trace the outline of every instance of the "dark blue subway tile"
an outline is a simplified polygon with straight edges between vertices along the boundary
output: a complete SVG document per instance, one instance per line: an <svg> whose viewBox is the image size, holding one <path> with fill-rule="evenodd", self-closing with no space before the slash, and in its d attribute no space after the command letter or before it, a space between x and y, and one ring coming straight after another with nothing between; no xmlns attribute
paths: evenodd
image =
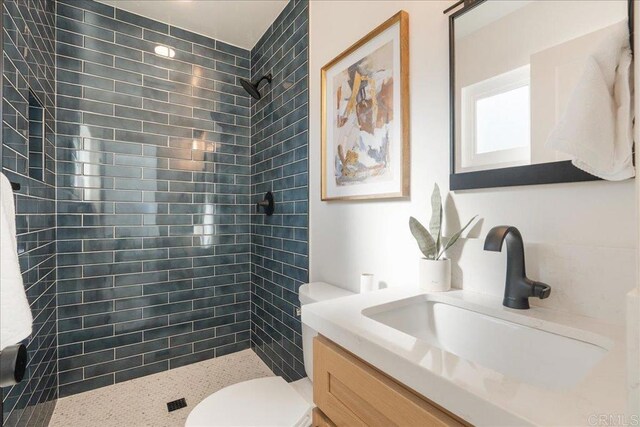
<svg viewBox="0 0 640 427"><path fill-rule="evenodd" d="M156 294L158 295L144 296L136 297L127 299L119 300L115 301L115 307L116 311L129 309L134 308L146 307L155 305L166 304L168 301L168 296L165 294Z"/></svg>
<svg viewBox="0 0 640 427"><path fill-rule="evenodd" d="M64 385L59 386L59 393L60 397L64 397L83 392L89 391L97 388L106 386L114 384L114 374L109 374L103 376Z"/></svg>
<svg viewBox="0 0 640 427"><path fill-rule="evenodd" d="M115 16L118 21L121 21L152 30L167 34L169 29L168 25L124 10L120 9L116 9Z"/></svg>
<svg viewBox="0 0 640 427"><path fill-rule="evenodd" d="M175 358L170 360L170 368L173 369L179 367L213 358L215 354L214 350L206 350L201 352Z"/></svg>
<svg viewBox="0 0 640 427"><path fill-rule="evenodd" d="M78 316L82 316L105 312L113 310L113 301L107 301L105 302L100 302L84 304L80 304L60 307L58 311L59 318L61 319Z"/></svg>
<svg viewBox="0 0 640 427"><path fill-rule="evenodd" d="M84 12L84 22L95 26L109 29L121 33L136 37L142 37L142 28L137 26L128 24L122 21L117 20L103 14L95 13L86 9Z"/></svg>
<svg viewBox="0 0 640 427"><path fill-rule="evenodd" d="M116 324L122 322L130 321L142 318L142 309L135 309L131 310L104 313L83 317L83 323L85 328L110 324Z"/></svg>
<svg viewBox="0 0 640 427"><path fill-rule="evenodd" d="M191 32L177 27L171 26L169 30L170 35L187 41L200 44L206 46L213 46L214 40L196 33Z"/></svg>
<svg viewBox="0 0 640 427"><path fill-rule="evenodd" d="M84 344L85 352L90 352L102 350L107 349L111 349L128 345L142 342L142 333L139 332L125 335L120 335L109 338L105 338L98 340L86 341Z"/></svg>
<svg viewBox="0 0 640 427"><path fill-rule="evenodd" d="M104 326L93 328L72 331L58 334L58 341L60 345L70 344L76 342L82 342L87 340L113 336L113 326Z"/></svg>
<svg viewBox="0 0 640 427"><path fill-rule="evenodd" d="M223 42L219 40L216 40L216 50L228 53L243 58L249 58L251 54L248 50Z"/></svg>
<svg viewBox="0 0 640 427"><path fill-rule="evenodd" d="M74 370L61 372L58 375L60 385L63 385L79 381L83 379L83 369L79 368Z"/></svg>
<svg viewBox="0 0 640 427"><path fill-rule="evenodd" d="M119 359L114 361L92 365L84 368L84 374L87 379L135 367L141 366L143 362L142 360L142 356L134 356L132 357Z"/></svg>
<svg viewBox="0 0 640 427"><path fill-rule="evenodd" d="M115 377L116 383L126 381L144 376L153 374L164 371L168 369L169 365L167 361L162 361L157 363L147 364L140 367L130 369L118 372L116 372Z"/></svg>
<svg viewBox="0 0 640 427"><path fill-rule="evenodd" d="M192 331L192 327L191 323L185 323L181 324L153 329L145 331L144 334L145 341L148 340L152 340L160 338L164 338Z"/></svg>
<svg viewBox="0 0 640 427"><path fill-rule="evenodd" d="M71 357L65 358L61 358L58 363L60 371L65 371L73 369L91 365L102 362L112 360L114 359L114 350L105 350L99 352L81 355L74 355Z"/></svg>
<svg viewBox="0 0 640 427"><path fill-rule="evenodd" d="M94 37L101 40L112 41L114 40L114 32L110 30L83 23L69 18L60 16L57 23L58 28L72 32L82 34L86 36Z"/></svg>
<svg viewBox="0 0 640 427"><path fill-rule="evenodd" d="M165 360L174 358L192 353L192 344L185 344L187 345L177 346L148 353L144 355L144 361L145 365L147 365Z"/></svg>
<svg viewBox="0 0 640 427"><path fill-rule="evenodd" d="M144 342L143 343L126 346L115 349L115 354L117 359L128 357L133 355L142 354L162 349L165 349L169 347L169 340L165 338L157 340Z"/></svg>
<svg viewBox="0 0 640 427"><path fill-rule="evenodd" d="M158 32L145 29L143 35L143 39L154 43L154 45L163 45L178 50L191 53L192 51L192 43L188 41L177 38L172 36L168 36L166 31L164 34Z"/></svg>
<svg viewBox="0 0 640 427"><path fill-rule="evenodd" d="M101 39L85 36L84 47L93 50L100 52L108 52L115 56L138 61L142 61L142 52L138 50L129 48L109 41L105 41L105 39Z"/></svg>
<svg viewBox="0 0 640 427"><path fill-rule="evenodd" d="M114 7L101 3L91 0L58 0L58 1L75 6L76 7L110 17L114 17L115 10Z"/></svg>

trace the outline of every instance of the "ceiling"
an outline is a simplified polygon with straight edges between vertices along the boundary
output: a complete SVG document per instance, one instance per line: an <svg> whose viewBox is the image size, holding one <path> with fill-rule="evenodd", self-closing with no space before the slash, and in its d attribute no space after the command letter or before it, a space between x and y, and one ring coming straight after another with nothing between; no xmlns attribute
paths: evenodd
<svg viewBox="0 0 640 427"><path fill-rule="evenodd" d="M98 0L101 2L134 13L219 40L247 49L251 49L289 2L285 0L244 0L240 1L210 0Z"/></svg>

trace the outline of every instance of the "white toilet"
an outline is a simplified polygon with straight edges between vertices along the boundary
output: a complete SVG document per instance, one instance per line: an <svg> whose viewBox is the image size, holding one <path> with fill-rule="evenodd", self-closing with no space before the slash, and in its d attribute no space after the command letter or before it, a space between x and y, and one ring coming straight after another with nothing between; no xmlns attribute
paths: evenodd
<svg viewBox="0 0 640 427"><path fill-rule="evenodd" d="M307 377L293 383L288 383L281 377L271 377L255 379L232 385L216 392L206 398L191 411L185 423L185 427L224 426L267 426L306 427L311 425L312 393L312 361L313 357L312 342L317 332L303 324L302 329L304 365ZM301 305L352 295L352 292L321 282L303 284L298 292Z"/></svg>

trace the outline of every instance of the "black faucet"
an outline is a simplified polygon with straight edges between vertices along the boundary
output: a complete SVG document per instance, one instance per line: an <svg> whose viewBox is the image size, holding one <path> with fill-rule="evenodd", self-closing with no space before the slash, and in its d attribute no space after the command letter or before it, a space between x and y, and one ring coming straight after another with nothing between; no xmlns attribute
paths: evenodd
<svg viewBox="0 0 640 427"><path fill-rule="evenodd" d="M507 266L504 301L503 299L503 305L510 308L519 309L530 309L528 297L536 297L543 299L549 297L551 290L550 286L541 282L532 281L526 277L525 269L524 246L522 237L518 229L512 226L497 226L490 230L485 239L484 250L500 252L502 248L503 241L507 240Z"/></svg>

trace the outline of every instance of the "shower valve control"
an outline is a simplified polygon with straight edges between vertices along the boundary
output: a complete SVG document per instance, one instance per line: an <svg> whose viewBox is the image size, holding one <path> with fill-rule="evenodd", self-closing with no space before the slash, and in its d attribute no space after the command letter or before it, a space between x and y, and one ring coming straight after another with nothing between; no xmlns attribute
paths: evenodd
<svg viewBox="0 0 640 427"><path fill-rule="evenodd" d="M264 200L257 202L256 208L256 212L260 213L260 207L263 207L264 211L264 213L268 216L269 216L273 215L275 208L275 204L273 196L273 195L270 191L266 193Z"/></svg>

